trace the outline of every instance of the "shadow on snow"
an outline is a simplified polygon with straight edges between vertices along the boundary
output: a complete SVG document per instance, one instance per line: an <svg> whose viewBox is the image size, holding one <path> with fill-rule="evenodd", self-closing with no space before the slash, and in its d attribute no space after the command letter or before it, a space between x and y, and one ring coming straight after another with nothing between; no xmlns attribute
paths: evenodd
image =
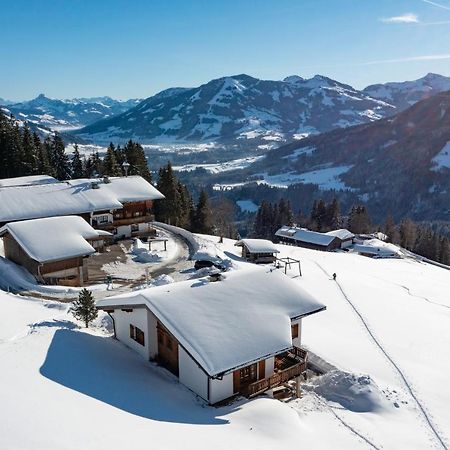
<svg viewBox="0 0 450 450"><path fill-rule="evenodd" d="M131 350L111 338L100 337L67 328L56 330L40 373L47 378L62 385L132 414L152 420L192 424L218 425L229 423L227 420L216 417L230 412L236 408L231 407L216 409L196 400L193 393L183 387L168 373L151 365L139 357Z"/></svg>

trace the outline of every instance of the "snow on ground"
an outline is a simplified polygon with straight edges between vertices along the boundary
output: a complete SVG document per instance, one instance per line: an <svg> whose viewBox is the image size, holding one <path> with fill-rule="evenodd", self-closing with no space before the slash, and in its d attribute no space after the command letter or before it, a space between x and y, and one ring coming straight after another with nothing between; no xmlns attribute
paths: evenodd
<svg viewBox="0 0 450 450"><path fill-rule="evenodd" d="M263 180L257 182L260 184L265 184L276 187L287 187L290 185L300 183L310 183L318 185L320 189L329 189L344 190L349 189L340 179L340 175L346 173L352 166L338 166L336 167L330 167L302 173L291 172L275 175L271 175L263 174ZM294 157L294 155L289 155L289 157Z"/></svg>
<svg viewBox="0 0 450 450"><path fill-rule="evenodd" d="M78 149L82 157L84 156L87 158L98 152L100 156L104 156L106 154L107 148L108 147L90 144L78 144ZM66 153L71 154L74 152L74 144L70 144L66 146Z"/></svg>
<svg viewBox="0 0 450 450"><path fill-rule="evenodd" d="M217 449L242 448L257 449L293 448L300 440L311 447L317 439L316 430L303 423L295 410L268 398L261 398L248 402L242 400L220 408L209 407L176 381L175 377L164 369L146 361L119 342L114 340L100 327L88 330L79 328L67 311L67 306L56 303L36 301L0 292L3 313L0 317L0 355L3 361L0 376L1 423L0 448L10 450L44 449L48 450L141 449L155 448L162 449ZM362 444L354 439L334 420L326 417L323 422L335 443L347 448L363 448Z"/></svg>
<svg viewBox="0 0 450 450"><path fill-rule="evenodd" d="M290 246L278 245L282 257L290 256L301 260L303 277L299 277L294 264L289 272L310 293L327 305L327 311L304 320L302 333L304 346L342 371L365 377L370 376L371 388L376 385L388 402L383 401L380 408L365 412L355 412L330 398L318 397L314 392L306 394L308 401L298 400L292 405L307 422L319 425L324 412L333 415L351 432L355 431L366 438L373 448L443 448L440 438L448 449L450 442L450 389L447 382L450 365L448 354L450 343L450 271L411 259L374 259L347 252L322 252ZM230 239L221 246L225 254L238 256L239 251ZM332 280L332 273L337 273L337 282Z"/></svg>
<svg viewBox="0 0 450 450"><path fill-rule="evenodd" d="M178 171L186 171L188 172L193 171L199 168L205 169L208 173L219 173L239 169L243 169L247 167L253 163L263 158L264 158L264 154L259 156L247 157L218 163L202 164L189 164L181 166L173 166L173 170Z"/></svg>
<svg viewBox="0 0 450 450"><path fill-rule="evenodd" d="M146 270L154 268L158 265L166 265L174 261L182 255L183 250L173 238L167 233L161 231L162 236L167 238L167 250L165 251L163 242L151 242L151 250L149 250L149 243L145 243L138 239L134 243L129 250L123 243L119 244L125 254L126 262L118 261L102 265L102 269L105 273L118 278L130 280L137 280L145 276Z"/></svg>
<svg viewBox="0 0 450 450"><path fill-rule="evenodd" d="M314 449L345 448L406 449L449 448L450 432L450 390L448 386L450 335L450 271L411 259L372 259L349 252L322 252L289 246L279 245L280 257L290 256L301 260L302 278L294 266L287 272L305 289L327 306L327 310L304 320L302 331L303 344L311 351L333 365L336 369L320 377L309 380L303 390L303 398L285 404L265 397L249 401L239 400L219 409L206 406L164 369L143 360L135 353L109 337L107 319L101 316L93 330L82 330L67 312L67 306L56 302L34 300L0 292L0 355L2 362L0 381L1 422L0 449L105 449L109 448L208 449L250 448L269 449L304 447ZM239 258L240 250L234 246L235 241L211 236L195 235L196 250L233 261L232 269L241 270L250 265Z"/></svg>
<svg viewBox="0 0 450 450"><path fill-rule="evenodd" d="M248 200L240 200L236 201L236 203L241 210L241 211L248 212L252 213L257 211L258 209L258 205L251 200L247 199Z"/></svg>
<svg viewBox="0 0 450 450"><path fill-rule="evenodd" d="M432 160L435 164L435 165L432 169L432 170L437 171L444 168L450 168L450 141L446 143L446 144L442 149Z"/></svg>

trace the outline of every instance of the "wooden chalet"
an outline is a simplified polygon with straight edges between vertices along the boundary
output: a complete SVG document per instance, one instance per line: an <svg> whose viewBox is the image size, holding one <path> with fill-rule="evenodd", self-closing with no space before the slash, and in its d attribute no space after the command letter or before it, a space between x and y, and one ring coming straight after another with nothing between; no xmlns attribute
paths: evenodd
<svg viewBox="0 0 450 450"><path fill-rule="evenodd" d="M234 245L242 248L242 256L246 261L258 264L262 264L271 263L275 262L276 256L279 252L277 248L274 243L268 240L260 239L243 239L239 241Z"/></svg>
<svg viewBox="0 0 450 450"><path fill-rule="evenodd" d="M150 223L154 218L152 210L154 201L165 197L155 187L139 176L129 176L98 179L78 179L61 182L46 180L41 184L35 184L17 185L12 182L7 182L5 186L0 187L0 226L13 222L40 218L73 215L77 215L81 217L93 227L112 233L115 239L130 237L145 237L154 235L154 231Z"/></svg>
<svg viewBox="0 0 450 450"><path fill-rule="evenodd" d="M179 381L210 404L214 404L236 395L252 397L298 377L305 372L307 365L307 351L301 348L302 320L307 316L323 310L325 306L316 301L295 282L277 270L269 271L259 266L223 274L220 281L210 282L206 279L180 282L171 285L151 288L126 296L110 297L97 302L97 307L111 315L114 325L115 337L137 352L147 360L154 360L178 377Z"/></svg>
<svg viewBox="0 0 450 450"><path fill-rule="evenodd" d="M81 286L89 280L86 258L97 251L102 251L106 241L112 237L110 233L93 229L88 223L78 216L63 216L14 222L3 226L0 230L0 237L3 237L5 257L28 270L36 279L39 283L48 284L58 284L72 286Z"/></svg>

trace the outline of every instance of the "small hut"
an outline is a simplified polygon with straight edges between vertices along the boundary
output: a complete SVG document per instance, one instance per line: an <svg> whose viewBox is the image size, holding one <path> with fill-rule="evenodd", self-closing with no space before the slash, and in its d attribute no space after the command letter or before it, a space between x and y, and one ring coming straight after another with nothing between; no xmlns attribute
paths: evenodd
<svg viewBox="0 0 450 450"><path fill-rule="evenodd" d="M268 240L260 239L242 239L235 244L235 246L242 247L242 256L246 261L258 264L262 264L271 263L275 262L276 256L279 252L277 248L274 243Z"/></svg>

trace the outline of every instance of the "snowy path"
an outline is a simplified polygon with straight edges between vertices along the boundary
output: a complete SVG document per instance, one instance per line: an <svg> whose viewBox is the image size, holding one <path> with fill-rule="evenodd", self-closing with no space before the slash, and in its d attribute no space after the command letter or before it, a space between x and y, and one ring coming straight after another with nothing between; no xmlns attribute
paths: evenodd
<svg viewBox="0 0 450 450"><path fill-rule="evenodd" d="M389 354L378 338L376 336L364 317L345 292L339 281L337 280L333 280L344 298L358 317L370 337L374 343L384 355L389 362L396 371L402 380L405 386L421 412L423 417L437 440L444 450L448 450L448 448L432 420L424 405L412 388L411 384L402 370ZM316 261L314 262L324 273L331 281L332 276ZM409 294L409 289L407 288L408 292Z"/></svg>

